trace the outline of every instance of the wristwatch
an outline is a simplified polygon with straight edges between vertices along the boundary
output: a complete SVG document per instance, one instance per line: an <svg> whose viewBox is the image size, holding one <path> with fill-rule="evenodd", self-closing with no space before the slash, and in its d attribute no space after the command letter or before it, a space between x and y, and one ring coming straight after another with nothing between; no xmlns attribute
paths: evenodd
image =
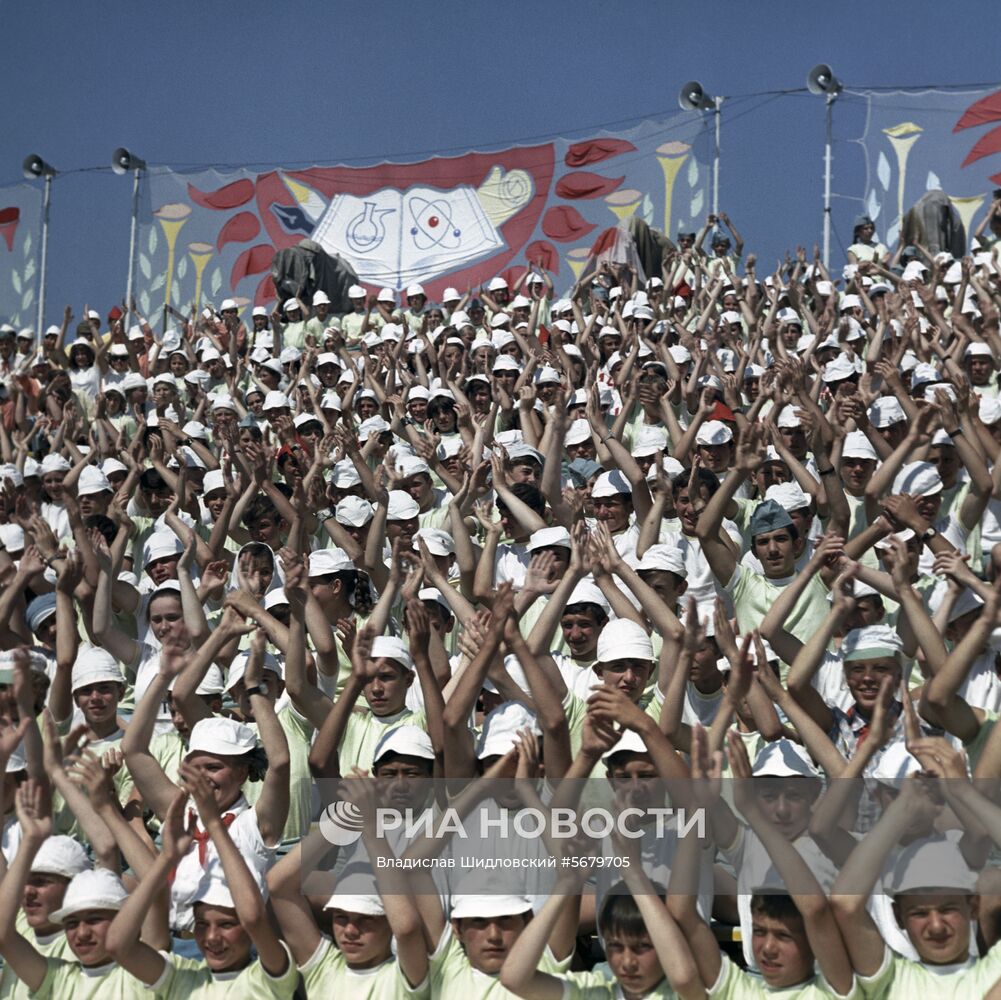
<svg viewBox="0 0 1001 1000"><path fill-rule="evenodd" d="M938 534L934 527L929 527L921 536L921 542L928 543L932 539Z"/></svg>
<svg viewBox="0 0 1001 1000"><path fill-rule="evenodd" d="M269 693L269 689L267 681L262 681L260 684L247 688L246 692L248 696L259 695L267 697Z"/></svg>

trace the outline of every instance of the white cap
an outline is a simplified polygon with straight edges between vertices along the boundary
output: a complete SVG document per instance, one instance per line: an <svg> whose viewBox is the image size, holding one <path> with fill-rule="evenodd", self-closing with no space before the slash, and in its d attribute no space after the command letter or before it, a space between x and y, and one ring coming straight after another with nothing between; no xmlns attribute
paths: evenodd
<svg viewBox="0 0 1001 1000"><path fill-rule="evenodd" d="M822 377L825 382L834 382L854 377L858 374L852 361L845 354L840 354L835 358L826 364L824 368Z"/></svg>
<svg viewBox="0 0 1001 1000"><path fill-rule="evenodd" d="M453 537L445 530L433 528L420 528L415 534L413 544L414 551L418 549L417 540L422 539L431 554L439 557L453 554L455 550L455 543Z"/></svg>
<svg viewBox="0 0 1001 1000"><path fill-rule="evenodd" d="M935 466L927 462L919 461L906 464L900 471L894 480L892 491L893 495L908 494L923 496L931 496L941 492L943 488L943 482Z"/></svg>
<svg viewBox="0 0 1001 1000"><path fill-rule="evenodd" d="M337 573L356 569L354 563L343 549L335 547L314 550L310 553L308 563L308 578L312 579Z"/></svg>
<svg viewBox="0 0 1001 1000"><path fill-rule="evenodd" d="M922 771L922 766L919 761L908 752L904 741L896 741L887 745L870 775L876 781L897 789L901 789L906 778L910 775Z"/></svg>
<svg viewBox="0 0 1001 1000"><path fill-rule="evenodd" d="M31 864L31 872L35 874L47 874L56 875L71 879L83 872L90 870L91 864L85 849L72 837L61 835L54 835L45 840Z"/></svg>
<svg viewBox="0 0 1001 1000"><path fill-rule="evenodd" d="M81 688L98 683L110 682L124 685L126 680L117 660L109 653L103 649L93 646L82 649L77 656L72 669L71 689L74 693Z"/></svg>
<svg viewBox="0 0 1001 1000"><path fill-rule="evenodd" d="M310 423L320 423L320 419L316 414L305 412L297 415L293 419L293 426L298 429Z"/></svg>
<svg viewBox="0 0 1001 1000"><path fill-rule="evenodd" d="M391 753L431 760L435 760L435 753L430 736L425 730L413 725L405 725L392 728L381 737L376 746L373 756L373 764L377 764L381 758Z"/></svg>
<svg viewBox="0 0 1001 1000"><path fill-rule="evenodd" d="M157 530L147 538L142 551L142 564L144 568L157 560L173 556L180 555L184 550L178 538L171 530Z"/></svg>
<svg viewBox="0 0 1001 1000"><path fill-rule="evenodd" d="M456 288L449 286L444 291L442 294L442 302L445 303L461 300L461 294Z"/></svg>
<svg viewBox="0 0 1001 1000"><path fill-rule="evenodd" d="M846 437L842 452L842 458L857 458L878 461L878 456L865 434L860 431L851 431Z"/></svg>
<svg viewBox="0 0 1001 1000"><path fill-rule="evenodd" d="M494 278L488 283L487 288L488 292L494 292L508 289L508 284L504 278L498 276Z"/></svg>
<svg viewBox="0 0 1001 1000"><path fill-rule="evenodd" d="M796 482L786 482L771 485L766 489L765 500L774 500L789 513L810 507L811 499Z"/></svg>
<svg viewBox="0 0 1001 1000"><path fill-rule="evenodd" d="M510 316L503 312L498 312L493 315L490 320L490 328L496 330L502 328L510 324Z"/></svg>
<svg viewBox="0 0 1001 1000"><path fill-rule="evenodd" d="M893 870L883 879L886 893L893 896L920 889L948 889L967 894L975 890L977 876L966 864L955 841L944 840L914 841L899 851Z"/></svg>
<svg viewBox="0 0 1001 1000"><path fill-rule="evenodd" d="M229 666L224 691L229 692L243 679L251 652L249 649L238 653ZM275 655L265 651L262 669L276 674L279 678L283 678L283 670L281 664Z"/></svg>
<svg viewBox="0 0 1001 1000"><path fill-rule="evenodd" d="M625 729L618 741L609 750L602 754L602 760L607 761L614 756L621 753L648 754L649 750L641 736L633 730Z"/></svg>
<svg viewBox="0 0 1001 1000"><path fill-rule="evenodd" d="M532 902L528 897L517 895L475 894L462 893L452 897L451 919L479 918L486 919L530 913L532 909Z"/></svg>
<svg viewBox="0 0 1001 1000"><path fill-rule="evenodd" d="M222 756L242 756L254 750L257 745L256 735L251 728L234 720L222 717L213 717L199 720L191 730L188 750L185 757L201 752Z"/></svg>
<svg viewBox="0 0 1001 1000"><path fill-rule="evenodd" d="M519 372L521 371L521 367L515 359L509 355L500 355L495 360L492 367L492 372L496 372L505 370Z"/></svg>
<svg viewBox="0 0 1001 1000"><path fill-rule="evenodd" d="M414 455L401 454L397 457L396 466L396 470L399 476L403 478L409 478L413 476L423 474L430 475L430 468L428 464L425 460Z"/></svg>
<svg viewBox="0 0 1001 1000"><path fill-rule="evenodd" d="M501 704L485 717L480 737L477 743L476 755L480 759L506 754L514 747L519 731L527 727L537 734L541 732L535 715L518 702L510 701Z"/></svg>
<svg viewBox="0 0 1001 1000"><path fill-rule="evenodd" d="M272 409L291 409L291 403L289 399L283 392L273 390L268 392L264 400L263 409L265 411Z"/></svg>
<svg viewBox="0 0 1001 1000"><path fill-rule="evenodd" d="M787 738L782 738L766 745L758 755L754 762L752 773L755 777L805 777L818 778L822 775L802 747Z"/></svg>
<svg viewBox="0 0 1001 1000"><path fill-rule="evenodd" d="M425 294L423 286L418 283L413 283L406 287L406 295L408 298Z"/></svg>
<svg viewBox="0 0 1001 1000"><path fill-rule="evenodd" d="M577 419L571 423L566 433L565 442L565 446L571 446L579 444L591 439L591 430L590 423L585 419Z"/></svg>
<svg viewBox="0 0 1001 1000"><path fill-rule="evenodd" d="M60 454L48 453L42 460L40 464L40 473L42 476L54 472L68 472L71 467L69 462Z"/></svg>
<svg viewBox="0 0 1001 1000"><path fill-rule="evenodd" d="M340 489L347 489L352 488L361 484L361 479L351 460L347 459L335 463L332 469L330 481L330 485Z"/></svg>
<svg viewBox="0 0 1001 1000"><path fill-rule="evenodd" d="M387 520L404 521L418 517L420 510L419 505L408 492L397 490L389 491L389 499L387 507Z"/></svg>
<svg viewBox="0 0 1001 1000"><path fill-rule="evenodd" d="M380 435L391 430L391 425L381 416L378 414L365 420L359 425L358 434L358 438L360 442L364 442L374 435Z"/></svg>
<svg viewBox="0 0 1001 1000"><path fill-rule="evenodd" d="M889 397L881 397L874 401L869 410L869 418L872 424L879 429L883 429L894 424L904 421L908 418L896 397Z"/></svg>
<svg viewBox="0 0 1001 1000"><path fill-rule="evenodd" d="M600 589L591 580L585 579L579 582L571 593L566 603L566 607L582 604L590 604L600 607L607 617L611 612L611 605Z"/></svg>
<svg viewBox="0 0 1001 1000"><path fill-rule="evenodd" d="M328 390L321 396L320 405L321 410L330 409L340 412L342 409L342 403L341 398L338 393L333 390Z"/></svg>
<svg viewBox="0 0 1001 1000"><path fill-rule="evenodd" d="M664 571L672 573L683 579L687 579L687 569L683 553L676 545L656 544L648 548L635 568L637 572L650 571Z"/></svg>
<svg viewBox="0 0 1001 1000"><path fill-rule="evenodd" d="M372 641L371 659L385 658L396 662L408 671L413 671L414 665L406 641L396 636L378 636Z"/></svg>
<svg viewBox="0 0 1001 1000"><path fill-rule="evenodd" d="M571 540L569 532L562 526L550 527L536 530L531 536L526 548L527 552L534 552L540 549L559 546L560 547L571 548Z"/></svg>
<svg viewBox="0 0 1001 1000"><path fill-rule="evenodd" d="M903 653L903 643L896 630L886 625L873 625L851 630L845 635L841 647L841 654L844 662L892 657L899 660Z"/></svg>
<svg viewBox="0 0 1001 1000"><path fill-rule="evenodd" d="M120 910L123 906L128 894L120 879L107 869L88 869L75 875L70 882L64 894L62 907L51 914L49 919L54 923L63 923L74 914L95 910Z"/></svg>
<svg viewBox="0 0 1001 1000"><path fill-rule="evenodd" d="M601 474L592 486L591 495L592 499L598 499L621 495L628 496L632 494L632 488L622 472L616 469Z"/></svg>
<svg viewBox="0 0 1001 1000"><path fill-rule="evenodd" d="M699 428L696 435L696 444L700 446L716 446L728 443L733 440L733 434L730 428L722 422L717 420L711 420L702 424Z"/></svg>
<svg viewBox="0 0 1001 1000"><path fill-rule="evenodd" d="M339 501L335 509L335 519L338 523L355 527L362 527L374 517L374 506L367 500L354 496L347 496Z"/></svg>
<svg viewBox="0 0 1001 1000"><path fill-rule="evenodd" d="M268 312L266 308L262 306L255 306L252 311L252 317L262 316L266 317L268 316Z"/></svg>
<svg viewBox="0 0 1001 1000"><path fill-rule="evenodd" d="M92 495L103 492L113 492L113 488L104 472L94 466L85 466L81 472L78 481L77 491L79 496Z"/></svg>
<svg viewBox="0 0 1001 1000"><path fill-rule="evenodd" d="M666 428L652 425L642 425L636 436L632 451L633 457L645 457L665 451L668 446L668 436Z"/></svg>
<svg viewBox="0 0 1001 1000"><path fill-rule="evenodd" d="M777 419L777 427L785 429L801 428L802 424L795 411L795 407L791 405L786 405L780 412Z"/></svg>
<svg viewBox="0 0 1001 1000"><path fill-rule="evenodd" d="M596 661L604 663L626 659L653 660L654 656L651 638L639 624L629 619L616 619L607 623L602 630L597 640Z"/></svg>

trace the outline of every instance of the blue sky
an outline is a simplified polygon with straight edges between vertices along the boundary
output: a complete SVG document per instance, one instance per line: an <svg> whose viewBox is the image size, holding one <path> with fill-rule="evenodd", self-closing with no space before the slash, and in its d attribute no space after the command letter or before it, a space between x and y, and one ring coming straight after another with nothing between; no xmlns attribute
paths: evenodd
<svg viewBox="0 0 1001 1000"><path fill-rule="evenodd" d="M66 173L54 182L46 321L54 320L68 301L78 314L85 301L105 311L124 290L129 219L129 182L106 171L68 172L108 164L113 148L123 144L157 165L359 161L416 152L481 147L674 111L681 83L697 77L711 93L742 95L802 86L810 66L825 60L850 87L1001 81L996 44L1001 17L997 3L861 3L850 0L826 8L783 2L702 5L652 0L631 3L555 2L324 3L307 0L229 4L171 0L167 4L39 2L15 4L3 4L7 99L1 109L0 184L17 182L23 156L35 151ZM734 100L725 112L721 204L765 261L798 242L819 240L824 101L802 96ZM835 150L835 191L861 195L863 182L858 146L839 143ZM836 108L836 137L850 139L863 127L859 102L845 101ZM836 218L841 236L858 206L841 201Z"/></svg>

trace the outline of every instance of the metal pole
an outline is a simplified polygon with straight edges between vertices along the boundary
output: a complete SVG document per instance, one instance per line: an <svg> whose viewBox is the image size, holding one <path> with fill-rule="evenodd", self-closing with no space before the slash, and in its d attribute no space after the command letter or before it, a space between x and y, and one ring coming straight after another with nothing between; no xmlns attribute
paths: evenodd
<svg viewBox="0 0 1001 1000"><path fill-rule="evenodd" d="M46 285L47 259L47 248L50 200L52 180L52 175L48 173L45 177L43 200L42 233L41 238L39 288L35 342L36 349L40 346L43 334L44 312Z"/></svg>
<svg viewBox="0 0 1001 1000"><path fill-rule="evenodd" d="M722 97L717 97L714 99L715 107L714 111L715 123L715 146L713 192L713 214L718 216L719 208L719 180L720 158L721 116Z"/></svg>
<svg viewBox="0 0 1001 1000"><path fill-rule="evenodd" d="M133 293L135 254L137 230L138 201L140 172L140 168L136 168L134 172L134 179L133 183L129 257L127 282L126 305L127 310L131 308Z"/></svg>
<svg viewBox="0 0 1001 1000"><path fill-rule="evenodd" d="M831 184L832 162L832 107L837 94L828 94L826 100L826 130L824 164L824 214L823 237L823 261L825 269L829 268L830 237L831 225Z"/></svg>

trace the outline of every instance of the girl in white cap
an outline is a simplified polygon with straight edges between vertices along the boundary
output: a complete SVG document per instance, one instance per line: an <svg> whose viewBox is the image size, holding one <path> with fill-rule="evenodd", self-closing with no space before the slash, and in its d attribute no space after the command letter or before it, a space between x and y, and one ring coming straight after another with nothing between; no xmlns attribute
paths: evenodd
<svg viewBox="0 0 1001 1000"><path fill-rule="evenodd" d="M179 790L168 809L163 830L163 849L113 921L107 936L107 947L116 960L157 995L168 1000L202 996L244 998L292 998L300 976L286 945L278 938L269 921L258 878L254 876L228 830L207 779L189 764L182 764L181 773L184 792ZM222 877L205 878L194 895L194 937L204 961L167 955L139 939L139 928L144 914L162 908L161 893L174 867L185 857L193 843L193 827L185 828L186 803L190 794L221 861Z"/></svg>

